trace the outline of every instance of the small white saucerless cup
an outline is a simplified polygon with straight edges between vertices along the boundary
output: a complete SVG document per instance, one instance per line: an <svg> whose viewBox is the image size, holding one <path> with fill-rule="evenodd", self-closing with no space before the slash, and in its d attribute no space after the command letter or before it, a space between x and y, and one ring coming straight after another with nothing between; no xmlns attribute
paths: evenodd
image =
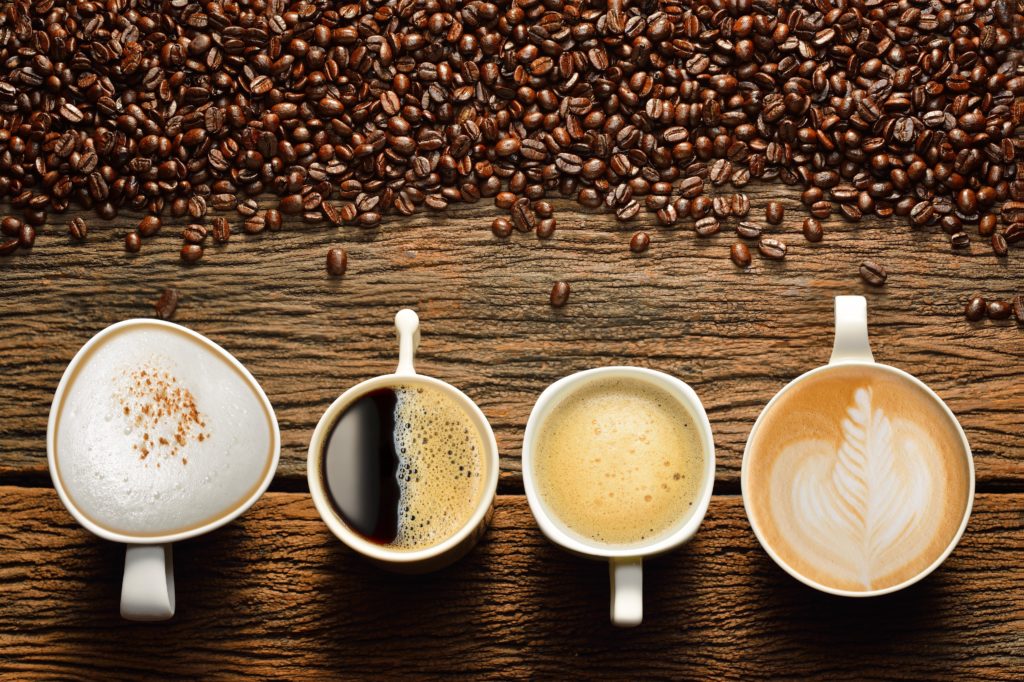
<svg viewBox="0 0 1024 682"><path fill-rule="evenodd" d="M703 406L693 389L681 380L664 373L640 367L613 366L582 371L565 377L548 386L538 399L527 422L522 451L522 470L528 503L544 535L552 542L575 554L592 559L608 561L611 593L610 616L613 624L622 628L640 625L643 617L642 580L642 559L664 553L690 540L698 529L705 515L711 498L715 474L715 455L711 426ZM704 462L703 477L693 506L670 533L653 539L649 544L619 548L585 540L567 530L548 508L547 503L539 492L534 469L535 448L545 421L561 401L593 382L608 379L623 379L649 385L665 391L677 401L680 409L694 418L694 428L698 429Z"/></svg>
<svg viewBox="0 0 1024 682"><path fill-rule="evenodd" d="M971 514L975 488L975 473L971 449L961 426L948 406L923 382L907 372L891 366L875 362L868 339L867 313L866 299L862 296L836 296L835 301L835 335L832 353L828 364L811 370L794 379L776 394L762 411L751 430L743 456L741 472L741 487L745 510L757 539L768 554L782 569L801 582L825 593L849 597L870 597L883 595L901 590L923 579L941 565L954 549L963 535ZM932 562L906 579L894 584L875 589L843 589L824 584L792 565L783 558L763 526L752 496L759 492L753 482L753 444L758 430L783 396L810 379L819 378L837 370L853 367L884 372L909 382L920 390L921 394L931 400L954 428L962 444L963 463L966 468L966 501L959 517L959 524L950 540ZM896 497L906 498L909 491L894 487ZM861 494L857 499L872 500L876 506L881 503L869 495ZM870 510L856 510L856 514L870 517Z"/></svg>
<svg viewBox="0 0 1024 682"><path fill-rule="evenodd" d="M398 573L424 573L445 567L467 554L483 535L490 521L499 475L499 455L495 438L487 419L478 406L460 390L442 380L415 373L414 358L420 342L419 319L412 309L402 309L396 314L395 323L399 344L399 361L395 372L364 381L347 390L330 405L315 428L308 451L307 476L311 494L318 512L333 534L349 547L378 565ZM348 526L335 510L329 498L322 472L324 442L340 415L354 402L369 392L400 386L424 386L448 396L458 404L477 430L483 444L483 488L475 508L465 524L454 534L438 544L410 551L393 549L366 539Z"/></svg>
<svg viewBox="0 0 1024 682"><path fill-rule="evenodd" d="M185 327L165 321L141 318L125 320L105 328L90 339L77 353L68 366L55 393L49 417L47 439L48 462L52 480L61 501L78 523L100 538L126 544L120 611L122 618L138 621L158 621L170 619L175 613L175 596L172 547L174 543L206 534L232 521L251 507L267 489L276 471L280 453L280 433L274 410L260 385L247 369L225 349L204 336ZM58 430L63 410L76 408L67 404L66 396L77 373L88 364L93 353L114 334L140 334L152 329L184 336L203 347L230 367L238 378L240 390L247 396L246 404L264 413L266 429L259 437L267 449L258 457L254 456L246 463L256 482L246 495L214 517L185 530L166 534L136 533L112 529L96 521L78 505L61 476ZM97 386L95 390L109 390L108 386ZM211 488L209 495L217 495L217 490Z"/></svg>

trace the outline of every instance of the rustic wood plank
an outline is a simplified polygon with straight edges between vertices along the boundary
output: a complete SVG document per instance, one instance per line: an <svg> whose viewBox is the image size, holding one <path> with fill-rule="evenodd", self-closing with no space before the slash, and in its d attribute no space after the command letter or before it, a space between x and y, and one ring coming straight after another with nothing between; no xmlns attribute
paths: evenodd
<svg viewBox="0 0 1024 682"><path fill-rule="evenodd" d="M392 369L396 358L391 321L399 306L415 306L424 322L419 368L463 388L493 421L503 458L503 491L521 491L518 457L523 427L536 396L553 380L579 369L616 363L644 365L674 373L693 385L708 407L719 450L719 481L735 492L744 441L762 405L791 378L828 360L833 295L864 292L868 297L876 358L908 369L933 386L961 418L974 449L980 486L1019 489L1024 479L1021 368L1024 364L1024 336L1016 322L965 323L961 301L976 290L1009 298L1022 284L1024 261L1017 250L1000 262L979 239L967 254L952 255L942 234L911 231L899 221L830 222L823 243L805 244L798 228L804 215L792 187L748 187L758 218L767 196L784 196L786 225L776 230L790 245L790 255L782 265L757 258L749 273L738 270L727 258L732 223L715 238L699 239L688 224L673 230L655 227L648 215L626 228L605 214L583 212L573 203L558 204L556 237L545 242L521 234L501 243L490 234L489 223L499 212L487 202L409 218L392 217L377 231L290 223L281 234L234 238L227 248L211 248L197 267L179 264L177 229L169 225L136 256L125 255L119 241L139 218L127 214L108 224L90 217L92 228L86 245L69 244L64 217L42 230L34 252L0 260L0 478L45 477L44 434L49 403L63 368L78 347L103 326L128 317L149 315L162 287L175 285L184 295L175 319L211 337L237 355L263 384L278 413L283 433L282 484L295 486L303 478L306 446L316 420L332 398L355 382ZM865 256L883 263L891 273L887 287L873 291L858 280L856 268ZM342 281L328 279L323 266L327 246L342 243L349 249L349 272ZM561 277L573 283L572 301L565 309L552 310L546 302L551 283ZM626 248L631 232L642 227L651 231L654 244L646 255L635 256Z"/></svg>
<svg viewBox="0 0 1024 682"><path fill-rule="evenodd" d="M819 594L788 577L758 548L737 496L715 496L699 536L686 547L646 564L646 621L638 630L616 630L608 624L606 570L598 563L575 558L549 545L536 528L522 496L500 496L490 533L468 558L441 573L416 577L393 575L377 570L342 547L319 520L307 494L270 493L236 523L203 538L179 544L175 549L179 607L174 621L160 624L129 624L116 615L123 550L76 527L51 490L0 487L0 585L0 659L3 673L14 678L80 676L117 679L139 677L376 677L415 673L443 677L459 672L478 678L629 678L720 679L765 677L844 679L1019 679L1024 663L1023 494L981 494L966 536L945 565L919 585L892 596L854 601Z"/></svg>

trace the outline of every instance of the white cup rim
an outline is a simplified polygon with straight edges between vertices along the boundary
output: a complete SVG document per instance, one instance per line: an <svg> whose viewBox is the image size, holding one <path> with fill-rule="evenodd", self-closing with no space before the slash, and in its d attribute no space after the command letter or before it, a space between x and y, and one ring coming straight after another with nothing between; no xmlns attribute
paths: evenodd
<svg viewBox="0 0 1024 682"><path fill-rule="evenodd" d="M73 357L66 368L54 395L48 420L47 437L47 455L51 479L62 503L80 525L101 538L119 543L151 545L177 542L202 535L229 523L249 509L264 493L274 478L280 458L280 433L276 415L270 402L259 383L240 361L214 341L191 329L168 321L150 318L132 318L115 323L96 333ZM93 347L102 342L105 338L126 328L136 326L152 326L168 328L186 334L228 362L238 371L254 390L269 419L271 427L271 458L263 478L250 495L241 503L223 515L200 526L174 533L159 535L143 535L113 531L94 522L80 510L66 491L57 467L56 454L56 425L59 407L74 372Z"/></svg>
<svg viewBox="0 0 1024 682"><path fill-rule="evenodd" d="M576 554L596 559L649 557L671 550L690 539L702 523L711 500L715 477L715 447L709 419L701 402L692 388L680 379L660 371L636 366L609 366L585 370L563 377L547 387L538 398L528 419L522 446L522 474L528 504L541 530L550 541ZM539 424L547 415L548 409L566 394L579 388L581 384L599 379L618 377L638 380L666 390L692 414L706 446L705 472L700 491L686 521L669 534L642 545L626 547L610 547L584 541L569 534L553 519L539 493L533 473L532 460Z"/></svg>
<svg viewBox="0 0 1024 682"><path fill-rule="evenodd" d="M845 360L814 368L795 378L778 391L762 410L748 435L741 465L741 490L745 513L759 543L768 555L784 570L799 581L813 588L832 595L857 598L879 596L899 591L916 583L928 576L944 562L956 547L965 532L972 512L975 493L975 470L972 452L965 433L957 418L943 400L923 381L903 370L893 366L869 360ZM895 585L873 590L850 590L831 587L805 576L788 564L772 547L759 527L748 498L751 447L756 431L766 415L782 395L799 383L813 376L830 371L851 366L857 366L885 371L908 380L914 384L939 405L957 429L963 445L963 452L968 466L969 482L967 500L959 527L949 543L933 562L913 576Z"/></svg>
<svg viewBox="0 0 1024 682"><path fill-rule="evenodd" d="M500 470L500 460L495 436L488 420L477 404L458 388L439 379L424 374L398 372L374 377L353 386L336 398L320 418L311 438L307 456L307 476L310 492L318 513L334 535L352 550L378 562L396 565L413 564L444 555L458 546L480 527L495 498ZM369 541L347 526L335 511L325 491L320 471L322 442L340 413L357 398L372 390L418 383L430 386L455 399L472 418L486 448L485 459L487 470L482 493L472 514L456 533L436 545L409 551L397 550Z"/></svg>

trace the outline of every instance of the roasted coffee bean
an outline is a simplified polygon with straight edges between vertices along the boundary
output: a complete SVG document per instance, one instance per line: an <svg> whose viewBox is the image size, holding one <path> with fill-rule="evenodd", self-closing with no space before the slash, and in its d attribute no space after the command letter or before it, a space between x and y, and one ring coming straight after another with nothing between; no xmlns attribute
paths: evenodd
<svg viewBox="0 0 1024 682"><path fill-rule="evenodd" d="M1003 257L1008 255L1009 249L1008 243L1002 233L997 232L991 235L991 246L994 254L999 257Z"/></svg>
<svg viewBox="0 0 1024 682"><path fill-rule="evenodd" d="M804 218L803 225L803 233L807 241L813 243L820 242L824 235L823 228L820 221L813 217Z"/></svg>
<svg viewBox="0 0 1024 682"><path fill-rule="evenodd" d="M558 308L558 307L562 307L568 302L571 290L569 284L564 281L556 281L552 287L549 298L551 306Z"/></svg>
<svg viewBox="0 0 1024 682"><path fill-rule="evenodd" d="M140 251L141 247L141 240L140 236L137 232L133 231L125 234L124 245L125 250L130 253L136 253Z"/></svg>
<svg viewBox="0 0 1024 682"><path fill-rule="evenodd" d="M499 238L506 238L511 234L513 227L511 223L508 219L499 217L494 219L491 226L492 233Z"/></svg>
<svg viewBox="0 0 1024 682"><path fill-rule="evenodd" d="M692 199L703 193L703 180L699 177L690 176L683 179L679 185L679 195L685 198Z"/></svg>
<svg viewBox="0 0 1024 682"><path fill-rule="evenodd" d="M86 239L88 232L88 225L84 218L80 217L76 217L69 221L68 228L70 236L77 241L82 241Z"/></svg>
<svg viewBox="0 0 1024 682"><path fill-rule="evenodd" d="M993 320L1004 320L1009 318L1012 312L1011 304L1002 300L992 300L987 302L987 316Z"/></svg>
<svg viewBox="0 0 1024 682"><path fill-rule="evenodd" d="M197 262L203 255L204 249L200 244L186 243L181 248L180 253L180 257L183 262L190 264Z"/></svg>
<svg viewBox="0 0 1024 682"><path fill-rule="evenodd" d="M533 205L534 212L541 218L551 218L553 214L553 207L548 201L536 201Z"/></svg>
<svg viewBox="0 0 1024 682"><path fill-rule="evenodd" d="M887 277L887 272L885 268L873 261L869 260L864 260L860 266L859 271L860 276L863 281L872 286L879 287L885 284Z"/></svg>
<svg viewBox="0 0 1024 682"><path fill-rule="evenodd" d="M782 223L784 216L784 207L780 202L772 200L768 202L766 206L765 213L766 219L769 224L778 225Z"/></svg>
<svg viewBox="0 0 1024 682"><path fill-rule="evenodd" d="M639 213L641 206L638 201L634 199L619 207L616 211L616 218L620 221L626 222L630 220Z"/></svg>
<svg viewBox="0 0 1024 682"><path fill-rule="evenodd" d="M34 246L36 235L35 228L29 224L23 224L19 232L18 239L19 247L23 249L30 249Z"/></svg>
<svg viewBox="0 0 1024 682"><path fill-rule="evenodd" d="M634 253L642 253L648 250L650 245L651 239L648 233L643 231L639 231L634 233L630 241L630 250Z"/></svg>
<svg viewBox="0 0 1024 682"><path fill-rule="evenodd" d="M19 246L19 241L16 237L11 239L0 240L0 256L7 256L16 252Z"/></svg>
<svg viewBox="0 0 1024 682"><path fill-rule="evenodd" d="M860 209L855 204L840 204L840 212L847 221L854 222L860 221L863 215Z"/></svg>
<svg viewBox="0 0 1024 682"><path fill-rule="evenodd" d="M976 294L969 299L965 307L965 316L968 321L978 321L985 317L987 310L987 303L981 294Z"/></svg>
<svg viewBox="0 0 1024 682"><path fill-rule="evenodd" d="M741 238L751 240L760 238L763 232L763 227L756 223L746 221L742 221L736 227L736 233Z"/></svg>
<svg viewBox="0 0 1024 682"><path fill-rule="evenodd" d="M983 237L990 237L996 230L998 223L998 216L994 214L986 214L981 216L978 229L979 235Z"/></svg>
<svg viewBox="0 0 1024 682"><path fill-rule="evenodd" d="M732 195L731 202L732 215L739 218L744 218L749 214L750 204L748 196L742 193L737 193Z"/></svg>
<svg viewBox="0 0 1024 682"><path fill-rule="evenodd" d="M8 237L14 237L18 236L25 222L16 217L10 216L5 216L0 223L0 233Z"/></svg>
<svg viewBox="0 0 1024 682"><path fill-rule="evenodd" d="M230 222L224 217L214 217L211 222L211 235L214 242L218 244L225 244L230 240L231 232Z"/></svg>
<svg viewBox="0 0 1024 682"><path fill-rule="evenodd" d="M720 223L714 216L707 216L700 219L695 222L695 230L699 236L704 237L712 236L720 231Z"/></svg>
<svg viewBox="0 0 1024 682"><path fill-rule="evenodd" d="M737 242L732 245L730 249L730 256L735 265L741 268L749 267L752 261L750 250L747 245L741 242Z"/></svg>
<svg viewBox="0 0 1024 682"><path fill-rule="evenodd" d="M556 222L554 218L546 218L538 221L536 228L536 236L541 239L548 239L553 236L556 226Z"/></svg>
<svg viewBox="0 0 1024 682"><path fill-rule="evenodd" d="M787 246L781 241L774 238L762 237L758 243L758 249L763 257L773 260L780 260L784 259L787 253Z"/></svg>
<svg viewBox="0 0 1024 682"><path fill-rule="evenodd" d="M154 305L156 317L163 320L170 320L176 310L180 296L180 292L175 288L165 288Z"/></svg>
<svg viewBox="0 0 1024 682"><path fill-rule="evenodd" d="M1016 295L1012 300L1011 306L1013 314L1018 323L1024 324L1024 295Z"/></svg>
<svg viewBox="0 0 1024 682"><path fill-rule="evenodd" d="M516 230L524 233L534 231L537 224L537 219L536 215L530 206L529 200L525 198L519 198L513 205L510 211L512 223Z"/></svg>
<svg viewBox="0 0 1024 682"><path fill-rule="evenodd" d="M326 257L326 269L329 276L336 277L340 277L344 275L347 269L347 253L345 249L338 247L332 247L328 249Z"/></svg>
<svg viewBox="0 0 1024 682"><path fill-rule="evenodd" d="M283 222L283 218L281 212L277 209L269 209L264 213L264 217L266 228L271 231L278 231L282 228ZM341 210L342 216L346 221L350 221L353 218L347 218L346 216L345 207L343 206Z"/></svg>
<svg viewBox="0 0 1024 682"><path fill-rule="evenodd" d="M156 234L160 231L162 223L160 218L154 215L147 215L142 218L139 223L137 229L138 232L141 237L150 237Z"/></svg>
<svg viewBox="0 0 1024 682"><path fill-rule="evenodd" d="M967 233L961 231L953 234L950 237L950 243L953 249L967 249L970 245L970 239Z"/></svg>
<svg viewBox="0 0 1024 682"><path fill-rule="evenodd" d="M300 213L304 210L303 205L302 196L297 194L293 194L281 198L279 202L278 209L282 214L291 215L296 215Z"/></svg>
<svg viewBox="0 0 1024 682"><path fill-rule="evenodd" d="M713 206L713 202L711 198L702 194L701 196L695 197L690 203L690 215L695 221L707 216L712 210Z"/></svg>
<svg viewBox="0 0 1024 682"><path fill-rule="evenodd" d="M809 211L814 218L821 220L827 220L831 215L832 205L830 201L826 200L821 200L813 203L810 207Z"/></svg>

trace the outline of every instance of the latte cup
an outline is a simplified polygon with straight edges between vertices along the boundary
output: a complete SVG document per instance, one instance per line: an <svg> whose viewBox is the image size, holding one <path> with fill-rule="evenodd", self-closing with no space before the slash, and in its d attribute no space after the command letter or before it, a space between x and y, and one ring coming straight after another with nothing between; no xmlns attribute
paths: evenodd
<svg viewBox="0 0 1024 682"><path fill-rule="evenodd" d="M742 460L741 485L745 510L757 539L771 558L794 578L822 592L846 597L871 597L899 591L923 579L942 564L962 537L971 513L975 486L973 460L968 440L953 413L928 386L905 371L875 362L868 340L866 300L860 296L840 296L835 299L835 340L829 364L812 370L789 382L766 406L752 428Z"/></svg>
<svg viewBox="0 0 1024 682"><path fill-rule="evenodd" d="M551 542L576 555L595 560L608 562L610 586L610 619L615 626L630 627L639 625L643 618L643 560L669 551L689 541L697 531L705 515L711 498L715 474L715 455L711 426L703 406L693 389L681 380L661 372L639 367L614 366L587 370L564 377L547 387L539 397L528 419L522 447L522 468L525 490L530 508L542 532ZM635 383L666 394L677 403L675 413L692 417L703 465L691 507L666 532L651 538L650 542L633 543L620 547L590 540L566 527L540 492L535 464L538 445L545 422L563 401L596 382L605 380Z"/></svg>
<svg viewBox="0 0 1024 682"><path fill-rule="evenodd" d="M316 426L309 445L307 463L307 477L312 498L321 517L332 533L348 547L380 567L399 573L417 574L441 569L453 563L468 553L485 533L491 518L499 474L499 455L495 438L487 418L476 404L460 390L441 380L417 373L414 368L415 355L420 341L419 318L412 309L402 309L396 314L395 323L399 348L396 372L366 380L346 390L327 409ZM356 403L371 394L391 389L423 389L443 398L471 423L482 446L480 480L480 492L467 519L454 532L438 542L411 549L402 548L371 540L348 523L332 501L324 467L325 448L339 419Z"/></svg>
<svg viewBox="0 0 1024 682"><path fill-rule="evenodd" d="M126 545L120 612L127 620L156 621L172 618L175 610L172 544L208 533L237 518L258 500L273 478L279 460L280 438L274 410L258 382L236 358L211 340L178 324L152 319L131 319L106 327L86 343L71 360L55 393L48 421L47 450L51 478L60 500L80 525L101 538Z"/></svg>

